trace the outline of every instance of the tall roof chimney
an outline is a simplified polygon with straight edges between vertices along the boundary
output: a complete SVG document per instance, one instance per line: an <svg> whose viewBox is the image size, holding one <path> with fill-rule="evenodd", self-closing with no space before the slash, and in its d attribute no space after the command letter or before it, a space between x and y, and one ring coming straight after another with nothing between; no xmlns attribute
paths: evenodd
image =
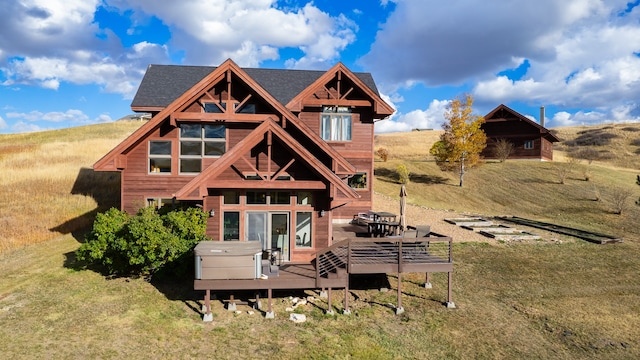
<svg viewBox="0 0 640 360"><path fill-rule="evenodd" d="M545 108L546 107L542 106L540 108L540 116L539 121L541 126L544 127L545 125Z"/></svg>

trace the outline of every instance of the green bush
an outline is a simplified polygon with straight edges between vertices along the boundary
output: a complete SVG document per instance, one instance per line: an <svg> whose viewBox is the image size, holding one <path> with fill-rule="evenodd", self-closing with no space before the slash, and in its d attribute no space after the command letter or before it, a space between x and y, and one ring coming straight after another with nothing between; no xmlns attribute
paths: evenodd
<svg viewBox="0 0 640 360"><path fill-rule="evenodd" d="M408 184L409 182L410 177L410 173L408 169L405 165L399 165L396 170L396 172L398 175L398 179L399 183L404 184Z"/></svg>
<svg viewBox="0 0 640 360"><path fill-rule="evenodd" d="M152 274L162 267L175 261L194 248L197 243L206 239L205 235L207 214L198 208L192 208L171 211L161 215L149 206L141 209L135 216L129 216L124 212L113 208L102 214L98 214L94 222L92 231L86 236L86 242L76 251L77 259L103 267L108 274L129 275L141 275Z"/></svg>

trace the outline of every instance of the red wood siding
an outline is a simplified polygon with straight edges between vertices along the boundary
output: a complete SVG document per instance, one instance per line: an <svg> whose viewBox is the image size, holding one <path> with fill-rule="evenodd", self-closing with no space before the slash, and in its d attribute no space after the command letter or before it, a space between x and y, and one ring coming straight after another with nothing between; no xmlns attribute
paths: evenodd
<svg viewBox="0 0 640 360"><path fill-rule="evenodd" d="M332 215L335 220L343 220L352 219L354 214L372 209L373 179L373 134L374 130L373 119L371 112L356 108L352 110L352 137L351 141L343 142L328 142L331 146L343 156L349 162L356 167L356 172L363 172L367 173L368 179L368 188L365 190L358 189L357 193L362 197L334 210ZM304 111L300 113L298 117L303 121L320 136L321 116L321 108L304 108Z"/></svg>

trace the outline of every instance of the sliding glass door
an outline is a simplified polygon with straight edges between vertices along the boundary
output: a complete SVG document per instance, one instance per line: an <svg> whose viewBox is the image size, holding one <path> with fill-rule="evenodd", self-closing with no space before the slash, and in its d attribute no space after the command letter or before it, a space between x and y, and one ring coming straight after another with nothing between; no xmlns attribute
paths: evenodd
<svg viewBox="0 0 640 360"><path fill-rule="evenodd" d="M290 225L289 212L248 211L246 214L246 219L245 236L247 241L261 241L263 249L277 249L281 252L282 260L289 261L290 239Z"/></svg>

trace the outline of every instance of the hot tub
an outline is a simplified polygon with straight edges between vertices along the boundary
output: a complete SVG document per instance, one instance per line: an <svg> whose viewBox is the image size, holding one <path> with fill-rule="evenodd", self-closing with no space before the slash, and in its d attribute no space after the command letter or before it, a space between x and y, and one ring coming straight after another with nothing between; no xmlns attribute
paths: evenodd
<svg viewBox="0 0 640 360"><path fill-rule="evenodd" d="M238 242L240 241L202 241L195 248L195 279L199 280L214 279L258 279L262 274L262 246L260 242L256 241Z"/></svg>

